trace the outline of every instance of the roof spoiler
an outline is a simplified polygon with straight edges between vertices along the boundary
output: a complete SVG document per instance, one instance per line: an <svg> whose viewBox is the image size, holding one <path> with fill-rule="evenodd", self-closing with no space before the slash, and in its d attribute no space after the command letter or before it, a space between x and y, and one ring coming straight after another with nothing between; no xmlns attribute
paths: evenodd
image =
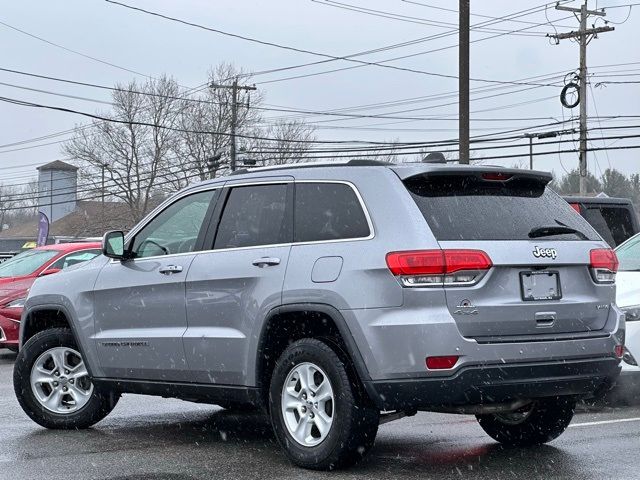
<svg viewBox="0 0 640 480"><path fill-rule="evenodd" d="M406 180L413 177L424 176L432 178L442 176L471 176L476 177L482 181L503 183L507 184L515 180L526 181L531 181L547 185L553 178L551 173L542 171L476 166L460 168L459 166L452 166L448 167L443 165L441 168L431 168L399 169L395 170L402 181Z"/></svg>

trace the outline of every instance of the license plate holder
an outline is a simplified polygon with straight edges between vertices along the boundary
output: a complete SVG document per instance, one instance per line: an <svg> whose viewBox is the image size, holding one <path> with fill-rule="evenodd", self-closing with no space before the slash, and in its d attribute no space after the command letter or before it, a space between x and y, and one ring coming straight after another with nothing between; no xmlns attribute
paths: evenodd
<svg viewBox="0 0 640 480"><path fill-rule="evenodd" d="M526 271L520 272L520 282L522 298L525 301L542 301L557 300L562 298L559 272L546 270L542 271Z"/></svg>

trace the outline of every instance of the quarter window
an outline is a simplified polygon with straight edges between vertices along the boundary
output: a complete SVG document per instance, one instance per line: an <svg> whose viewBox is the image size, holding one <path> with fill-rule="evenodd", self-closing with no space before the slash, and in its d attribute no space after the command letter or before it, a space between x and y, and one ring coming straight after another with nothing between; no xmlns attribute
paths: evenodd
<svg viewBox="0 0 640 480"><path fill-rule="evenodd" d="M291 222L287 207L287 184L270 184L231 188L220 222L214 244L214 249L235 248L254 246L278 244L291 242Z"/></svg>
<svg viewBox="0 0 640 480"><path fill-rule="evenodd" d="M332 183L297 183L295 197L295 241L300 242L363 238L369 236L371 232L364 212L360 202L352 187L346 184Z"/></svg>
<svg viewBox="0 0 640 480"><path fill-rule="evenodd" d="M180 199L169 206L148 223L134 238L131 250L134 258L140 258L181 253L187 253L195 251L198 238L208 211L218 190L210 190L204 192L196 193Z"/></svg>

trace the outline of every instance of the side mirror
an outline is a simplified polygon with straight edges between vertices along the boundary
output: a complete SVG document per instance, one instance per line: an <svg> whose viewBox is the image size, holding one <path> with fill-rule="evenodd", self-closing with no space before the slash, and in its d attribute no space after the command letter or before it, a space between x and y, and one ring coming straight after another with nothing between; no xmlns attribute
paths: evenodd
<svg viewBox="0 0 640 480"><path fill-rule="evenodd" d="M40 277L49 275L57 273L61 271L63 269L57 268L50 268L40 273Z"/></svg>
<svg viewBox="0 0 640 480"><path fill-rule="evenodd" d="M103 236L102 245L102 254L108 257L121 260L125 259L124 237L124 233L121 231L109 231Z"/></svg>

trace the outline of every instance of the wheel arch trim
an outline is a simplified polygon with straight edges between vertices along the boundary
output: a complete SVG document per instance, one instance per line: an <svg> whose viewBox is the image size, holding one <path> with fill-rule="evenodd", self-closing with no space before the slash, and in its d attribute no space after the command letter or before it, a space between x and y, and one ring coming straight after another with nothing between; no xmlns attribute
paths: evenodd
<svg viewBox="0 0 640 480"><path fill-rule="evenodd" d="M272 308L265 317L260 332L257 343L255 363L255 385L260 386L260 382L259 373L261 370L262 357L261 353L264 349L267 336L267 328L274 316L286 313L305 312L321 313L331 318L344 342L347 351L345 352L349 357L354 367L356 373L370 396L376 392L370 386L371 377L361 352L345 319L341 312L331 305L319 303L291 303Z"/></svg>
<svg viewBox="0 0 640 480"><path fill-rule="evenodd" d="M67 322L66 322L74 338L78 349L79 350L90 376L93 377L92 366L90 359L91 356L86 354L84 344L80 341L81 337L78 333L77 327L73 321L73 317L69 311L64 305L56 303L44 303L30 307L24 311L21 318L19 334L19 345L21 350L25 343L24 334L32 318L32 314L43 311L56 311L62 314L66 318Z"/></svg>

